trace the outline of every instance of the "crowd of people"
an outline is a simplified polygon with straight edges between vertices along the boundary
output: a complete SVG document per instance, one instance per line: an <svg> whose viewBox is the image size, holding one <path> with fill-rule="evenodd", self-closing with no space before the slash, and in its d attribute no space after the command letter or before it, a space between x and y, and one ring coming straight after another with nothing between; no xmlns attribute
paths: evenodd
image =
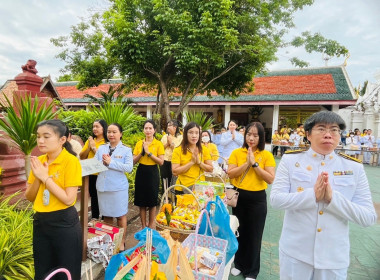
<svg viewBox="0 0 380 280"><path fill-rule="evenodd" d="M360 151L363 149L378 147L380 146L380 138L376 140L375 136L372 135L372 129L364 129L361 131L356 127L353 132L351 129L347 131L346 129L340 132L340 142L338 148L342 148L346 150L345 153L358 159L360 154L364 154L362 160L364 164L370 164L372 154L367 151ZM274 156L282 156L286 150L288 146L293 146L295 147L304 146L310 142L305 137L305 131L302 124L298 124L298 127L295 129L287 128L286 124L279 131L275 130L272 136L272 152ZM278 152L280 146L280 155Z"/></svg>
<svg viewBox="0 0 380 280"><path fill-rule="evenodd" d="M341 132L345 132L345 123L337 114L330 112L320 112L315 114L289 134L288 128L284 127L273 135L273 139L291 141L295 144L308 141L311 147L308 151L289 154L284 156L276 173L276 164L273 154L265 149L265 131L261 122L253 122L245 127L238 127L237 121L231 120L226 129L204 130L195 122L188 122L181 132L178 122L174 121L167 122L167 131L161 140L156 139L157 126L153 120L146 120L142 128L145 137L138 142L133 150L121 143L123 128L117 123L108 124L103 120L96 120L93 124L93 133L86 141L81 151L76 153L71 149L69 128L60 120L51 120L40 123L37 130L37 144L43 156L31 158L31 172L28 179L26 197L33 202L36 213L34 217L33 245L36 275L35 279L43 279L55 267L65 267L71 272L73 279L80 279L81 249L81 232L77 213L74 207L78 188L82 184L80 163L76 155L82 159L95 158L109 169L90 177L91 212L93 218L102 218L111 224L116 217L117 225L127 230L128 193L129 185L125 173L130 173L134 165L138 164L135 180L134 204L139 207L142 228L154 228L159 189L162 180L191 188L204 172L211 172L216 162L228 164L227 173L233 188L239 192L238 203L231 211L239 220L238 249L231 274L236 276L242 274L246 280L256 280L260 270L260 253L267 212L267 186L273 183L270 199L272 207L285 210L284 224L280 241L280 279L346 279L349 260L348 221L364 226L372 225L377 220L367 179L361 164L339 156L334 152L341 140ZM356 137L349 132L345 140L346 144L350 141L374 141L368 129L365 136ZM126 245L122 242L120 250L124 250ZM347 176L337 177L340 173ZM182 192L180 187L175 192Z"/></svg>

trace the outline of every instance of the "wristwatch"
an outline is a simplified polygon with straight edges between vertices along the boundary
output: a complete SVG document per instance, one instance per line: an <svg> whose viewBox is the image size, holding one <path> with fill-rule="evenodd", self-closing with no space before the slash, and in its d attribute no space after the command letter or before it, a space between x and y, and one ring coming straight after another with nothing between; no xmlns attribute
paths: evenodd
<svg viewBox="0 0 380 280"><path fill-rule="evenodd" d="M151 151L150 154L149 152L147 156L149 157L153 156L152 155Z"/></svg>
<svg viewBox="0 0 380 280"><path fill-rule="evenodd" d="M256 162L251 166L254 168L258 167L259 166L258 162Z"/></svg>

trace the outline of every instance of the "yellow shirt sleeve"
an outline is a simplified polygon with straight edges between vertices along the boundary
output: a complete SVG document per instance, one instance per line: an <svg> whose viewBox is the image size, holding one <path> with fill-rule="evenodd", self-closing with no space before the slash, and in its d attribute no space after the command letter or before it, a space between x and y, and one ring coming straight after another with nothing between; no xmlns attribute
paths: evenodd
<svg viewBox="0 0 380 280"><path fill-rule="evenodd" d="M219 153L216 145L212 143L208 144L211 145L209 150L210 150L211 157L213 161L217 161L219 157Z"/></svg>
<svg viewBox="0 0 380 280"><path fill-rule="evenodd" d="M157 146L158 146L157 150L157 154L158 156L160 155L164 155L165 153L164 145L160 142L161 141L156 140L157 142Z"/></svg>
<svg viewBox="0 0 380 280"><path fill-rule="evenodd" d="M180 145L179 147L178 147L173 150L172 159L172 163L179 164L180 164L180 157L181 151L182 149Z"/></svg>
<svg viewBox="0 0 380 280"><path fill-rule="evenodd" d="M133 154L133 155L137 155L141 153L142 152L142 148L143 140L141 140L137 142L134 149Z"/></svg>

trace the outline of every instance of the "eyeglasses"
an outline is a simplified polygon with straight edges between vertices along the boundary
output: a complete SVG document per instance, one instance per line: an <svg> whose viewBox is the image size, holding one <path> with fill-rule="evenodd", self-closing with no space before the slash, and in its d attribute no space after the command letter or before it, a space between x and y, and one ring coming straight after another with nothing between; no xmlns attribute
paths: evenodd
<svg viewBox="0 0 380 280"><path fill-rule="evenodd" d="M311 129L317 132L318 134L325 135L328 131L332 136L336 136L340 135L341 130L338 128L330 128L330 129L322 127L317 127L319 128Z"/></svg>

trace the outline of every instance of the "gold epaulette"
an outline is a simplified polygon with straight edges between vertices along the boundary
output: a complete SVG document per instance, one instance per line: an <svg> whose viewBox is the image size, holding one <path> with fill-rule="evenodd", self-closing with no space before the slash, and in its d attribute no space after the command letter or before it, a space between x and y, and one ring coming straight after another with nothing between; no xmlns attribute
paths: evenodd
<svg viewBox="0 0 380 280"><path fill-rule="evenodd" d="M295 150L287 150L286 149L285 154L296 154L301 153L306 151L301 149L297 149Z"/></svg>
<svg viewBox="0 0 380 280"><path fill-rule="evenodd" d="M354 161L360 163L362 163L362 161L356 158L350 156L344 153L340 152L339 151L338 155L346 159Z"/></svg>

